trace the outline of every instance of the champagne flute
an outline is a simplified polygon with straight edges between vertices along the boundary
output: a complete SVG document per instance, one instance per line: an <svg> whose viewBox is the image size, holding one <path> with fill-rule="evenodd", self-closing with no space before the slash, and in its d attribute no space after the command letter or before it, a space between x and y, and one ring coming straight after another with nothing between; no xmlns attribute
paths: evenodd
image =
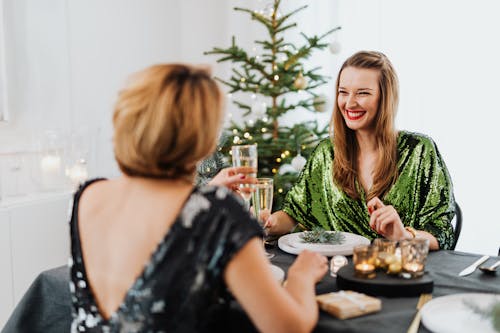
<svg viewBox="0 0 500 333"><path fill-rule="evenodd" d="M256 178L256 173L258 162L257 145L236 145L231 147L233 167L252 167L255 171L247 174L247 176ZM247 209L250 207L250 201L252 194L249 188L253 188L253 184L240 184L239 187L244 190L239 192L245 201Z"/></svg>
<svg viewBox="0 0 500 333"><path fill-rule="evenodd" d="M273 196L273 178L257 178L257 184L254 185L254 191L252 194L253 207L255 216L262 227L264 229L265 222L270 215L272 210ZM266 255L269 259L275 256L273 254L266 252Z"/></svg>

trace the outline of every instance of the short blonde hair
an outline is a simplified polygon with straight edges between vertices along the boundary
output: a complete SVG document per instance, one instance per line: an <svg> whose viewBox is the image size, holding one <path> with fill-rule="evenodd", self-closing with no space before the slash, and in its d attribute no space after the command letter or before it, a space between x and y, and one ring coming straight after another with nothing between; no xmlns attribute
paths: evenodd
<svg viewBox="0 0 500 333"><path fill-rule="evenodd" d="M193 178L196 168L196 163L207 156L215 149L223 115L222 94L216 82L210 77L210 73L205 69L179 64L163 64L150 67L134 75L129 85L120 92L113 114L114 134L114 152L117 163L124 174L131 176L172 179L185 177Z"/></svg>

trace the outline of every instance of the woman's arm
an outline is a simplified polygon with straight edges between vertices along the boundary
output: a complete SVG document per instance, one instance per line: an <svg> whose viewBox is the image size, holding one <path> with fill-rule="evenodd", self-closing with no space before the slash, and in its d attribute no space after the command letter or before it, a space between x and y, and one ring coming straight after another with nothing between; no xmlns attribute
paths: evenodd
<svg viewBox="0 0 500 333"><path fill-rule="evenodd" d="M224 274L224 278L230 290L249 316L259 331L264 332L310 332L316 325L318 318L318 308L315 298L315 284L324 276L328 269L326 257L304 250L297 258L288 271L287 287L281 287L274 277L268 261L265 256L261 241L256 238L248 242L233 258L226 267Z"/></svg>
<svg viewBox="0 0 500 333"><path fill-rule="evenodd" d="M269 235L282 235L290 232L296 227L297 223L293 218L283 211L281 210L275 212L268 218L264 227L265 227Z"/></svg>
<svg viewBox="0 0 500 333"><path fill-rule="evenodd" d="M388 239L399 241L407 239L418 238L429 239L429 250L439 250L439 245L437 239L431 234L425 231L413 229L414 234L405 228L398 213L393 206L384 204L377 196L368 201L367 206L370 213L370 224L371 228L384 237Z"/></svg>

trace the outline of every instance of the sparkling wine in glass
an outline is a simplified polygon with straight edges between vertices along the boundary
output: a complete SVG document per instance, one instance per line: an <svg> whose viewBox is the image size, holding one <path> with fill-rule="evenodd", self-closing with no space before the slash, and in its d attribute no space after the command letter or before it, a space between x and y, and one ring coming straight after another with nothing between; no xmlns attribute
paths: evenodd
<svg viewBox="0 0 500 333"><path fill-rule="evenodd" d="M253 207L255 216L263 228L265 223L267 219L270 215L272 210L273 196L273 178L257 178L257 184L254 184L254 191L252 194ZM274 255L270 253L266 252L266 256L271 259Z"/></svg>
<svg viewBox="0 0 500 333"><path fill-rule="evenodd" d="M258 162L257 145L237 145L232 147L232 157L233 167L250 167L254 169L254 172L247 173L247 176L256 178L256 173ZM241 190L241 194L245 201L248 208L252 194L251 190L250 191ZM240 184L240 188L249 188L253 187L253 184Z"/></svg>

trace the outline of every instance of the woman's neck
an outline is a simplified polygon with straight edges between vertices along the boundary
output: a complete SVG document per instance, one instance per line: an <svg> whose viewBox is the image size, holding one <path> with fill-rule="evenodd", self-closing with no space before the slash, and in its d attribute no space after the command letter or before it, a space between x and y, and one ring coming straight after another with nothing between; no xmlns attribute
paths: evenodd
<svg viewBox="0 0 500 333"><path fill-rule="evenodd" d="M355 133L359 149L359 153L364 154L362 155L368 154L375 153L377 149L377 145L375 136L373 132L361 131L356 131Z"/></svg>

